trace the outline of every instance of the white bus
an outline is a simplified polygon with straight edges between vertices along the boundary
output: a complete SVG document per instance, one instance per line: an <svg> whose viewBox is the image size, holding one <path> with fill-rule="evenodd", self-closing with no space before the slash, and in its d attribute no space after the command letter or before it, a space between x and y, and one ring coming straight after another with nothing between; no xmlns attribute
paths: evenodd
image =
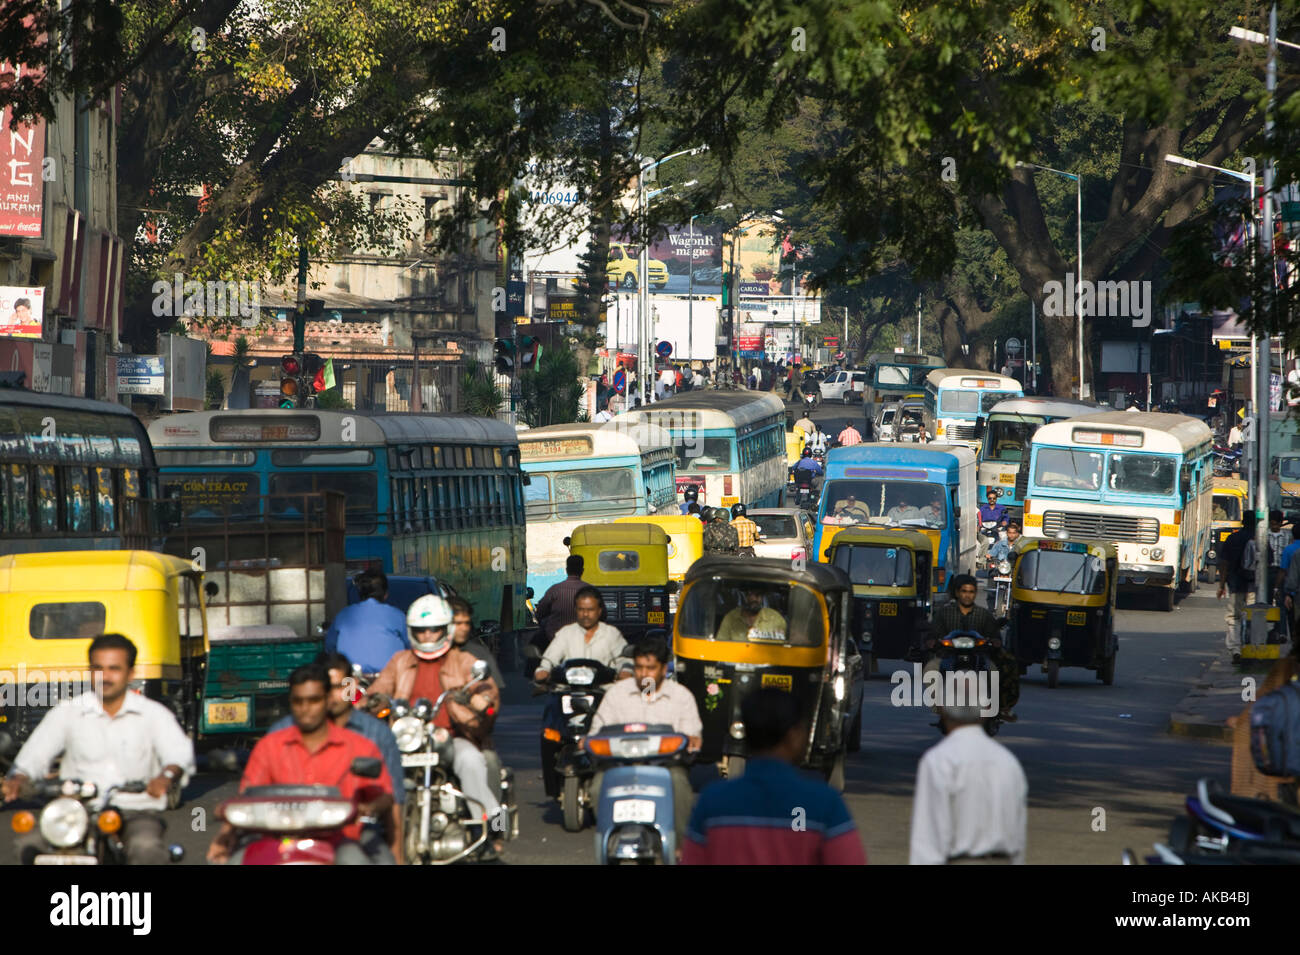
<svg viewBox="0 0 1300 955"><path fill-rule="evenodd" d="M677 512L674 473L675 460L668 433L652 425L628 421L625 416L604 424L578 423L532 428L518 433L521 465L529 483L524 488L528 582L539 600L549 586L564 579L569 550L563 542L579 524L632 515L640 516Z"/></svg>
<svg viewBox="0 0 1300 955"><path fill-rule="evenodd" d="M978 422L989 414L993 406L1004 400L1023 397L1023 388L1016 379L991 373L949 368L932 371L927 377L924 390L924 421L932 440L965 445L978 454L981 442L976 436Z"/></svg>
<svg viewBox="0 0 1300 955"><path fill-rule="evenodd" d="M1052 538L1064 530L1072 539L1109 541L1117 545L1119 560L1118 579L1121 587L1156 590L1166 611L1173 609L1176 589L1184 592L1194 589L1209 545L1213 480L1212 433L1204 423L1188 416L1158 413L1101 412L1044 425L1033 437L1022 526L1026 536Z"/></svg>
<svg viewBox="0 0 1300 955"><path fill-rule="evenodd" d="M1050 397L1025 397L1005 400L992 407L985 421L977 429L977 436L981 443L978 458L978 501L983 502L991 489L999 494L999 503L1006 507L1012 518L1019 520L1025 488L1016 482L1022 462L1028 459L1031 442L1038 429L1045 424L1099 411L1095 402L1088 400L1062 399Z"/></svg>
<svg viewBox="0 0 1300 955"><path fill-rule="evenodd" d="M670 433L676 458L676 483L679 496L690 484L699 488L699 504L729 507L740 502L751 508L780 506L787 477L784 403L774 395L765 392L712 390L682 394L627 413L632 420L652 422Z"/></svg>

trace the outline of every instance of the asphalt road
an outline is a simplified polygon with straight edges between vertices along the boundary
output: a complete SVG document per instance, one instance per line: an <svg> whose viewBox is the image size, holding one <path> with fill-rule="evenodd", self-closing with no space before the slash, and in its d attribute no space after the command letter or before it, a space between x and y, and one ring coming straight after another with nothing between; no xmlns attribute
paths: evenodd
<svg viewBox="0 0 1300 955"><path fill-rule="evenodd" d="M1058 687L1049 691L1043 674L1035 670L1023 678L1018 723L1003 726L998 739L1019 757L1030 783L1029 863L1117 864L1122 849L1148 850L1153 841L1161 840L1199 776L1227 779L1229 750L1223 745L1167 734L1168 716L1222 644L1223 608L1208 584L1182 600L1170 614L1122 598L1115 626L1121 643L1114 686L1105 687L1087 670L1065 669ZM915 770L920 756L940 738L928 709L892 706L890 674L908 665L886 659L867 684L861 752L849 756L845 797L873 863L906 863ZM506 763L515 769L521 816L521 837L507 849L507 862L519 864L588 864L594 860L593 832L565 833L557 806L544 798L537 746L542 700L531 696L522 674L507 674L508 687L495 738ZM200 774L184 792L185 806L168 814L169 838L187 848L186 864L203 864L205 848L217 826L213 809L236 791L236 779L224 774ZM860 423L861 408L835 409L815 415L824 428L839 430L847 416ZM13 859L10 826L0 823L0 861ZM701 787L717 777L712 767L695 767L692 782Z"/></svg>

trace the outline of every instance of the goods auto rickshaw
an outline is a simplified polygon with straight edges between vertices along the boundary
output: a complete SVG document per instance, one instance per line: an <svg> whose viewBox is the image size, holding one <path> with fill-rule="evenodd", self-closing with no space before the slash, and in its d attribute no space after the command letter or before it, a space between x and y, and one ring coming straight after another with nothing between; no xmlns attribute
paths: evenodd
<svg viewBox="0 0 1300 955"><path fill-rule="evenodd" d="M833 538L826 563L846 571L853 585L853 607L851 632L858 641L865 659L865 672L875 672L877 659L906 659L917 643L917 635L926 627L932 605L931 580L932 543L928 536L916 530L859 527L846 529Z"/></svg>
<svg viewBox="0 0 1300 955"><path fill-rule="evenodd" d="M650 523L662 528L668 536L668 578L676 583L676 588L670 590L668 597L668 611L670 615L675 613L678 596L687 572L694 562L703 556L703 522L693 515L658 514L649 516L635 516L616 518L613 523L625 524L634 523Z"/></svg>
<svg viewBox="0 0 1300 955"><path fill-rule="evenodd" d="M642 521L629 523L580 524L565 541L571 554L584 557L583 581L601 590L606 612L605 621L620 630L628 640L637 640L653 629L665 629L669 624L669 597L679 589L669 573L669 535L659 526Z"/></svg>
<svg viewBox="0 0 1300 955"><path fill-rule="evenodd" d="M1117 641L1113 626L1117 591L1117 553L1114 544L1094 541L1022 538L1014 545L1010 608L1010 642L1022 668L1041 663L1046 673L1049 689L1057 686L1061 666L1090 668L1105 685L1113 684Z"/></svg>
<svg viewBox="0 0 1300 955"><path fill-rule="evenodd" d="M673 650L676 680L695 694L703 723L702 758L720 762L726 776L740 775L748 754L740 704L749 693L769 686L797 695L809 716L809 736L801 765L824 773L832 785L843 789L845 753L860 748L864 672L862 657L850 631L852 585L845 571L824 564L808 563L799 571L787 559L713 556L698 560L687 575L674 626Z"/></svg>
<svg viewBox="0 0 1300 955"><path fill-rule="evenodd" d="M1248 486L1245 481L1217 476L1213 478L1212 493L1210 542L1206 557L1206 569L1200 576L1209 581L1219 551L1229 535L1242 526L1242 518L1248 495Z"/></svg>
<svg viewBox="0 0 1300 955"><path fill-rule="evenodd" d="M138 549L25 553L0 557L0 681L0 738L7 734L12 756L48 710L63 698L93 690L87 651L94 635L119 632L136 644L135 680L142 693L169 706L188 733L195 733L208 647L203 575L188 560Z"/></svg>

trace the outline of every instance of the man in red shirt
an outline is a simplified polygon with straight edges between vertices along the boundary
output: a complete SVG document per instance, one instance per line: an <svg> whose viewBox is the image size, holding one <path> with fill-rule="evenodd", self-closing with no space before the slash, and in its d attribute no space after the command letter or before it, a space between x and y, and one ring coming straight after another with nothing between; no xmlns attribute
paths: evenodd
<svg viewBox="0 0 1300 955"><path fill-rule="evenodd" d="M385 765L379 777L372 780L353 775L349 768L356 757L383 758L377 746L360 734L343 728L328 718L327 697L331 686L325 667L314 664L300 667L290 675L290 706L295 725L266 735L252 750L240 784L241 793L251 787L273 785L335 785L345 799L361 798L357 816L387 817L392 805L393 783ZM360 846L361 822L355 821L342 830L346 841L337 846L335 864L373 864ZM243 853L235 851L238 833L226 822L207 851L208 861L238 863Z"/></svg>

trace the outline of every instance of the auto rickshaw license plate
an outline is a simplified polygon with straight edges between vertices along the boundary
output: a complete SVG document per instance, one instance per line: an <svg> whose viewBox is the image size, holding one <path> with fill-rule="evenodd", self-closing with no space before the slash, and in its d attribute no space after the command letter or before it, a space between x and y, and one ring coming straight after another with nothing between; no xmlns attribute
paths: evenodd
<svg viewBox="0 0 1300 955"><path fill-rule="evenodd" d="M1068 626L1083 626L1086 622L1086 613L1082 611L1067 611L1066 621Z"/></svg>
<svg viewBox="0 0 1300 955"><path fill-rule="evenodd" d="M763 674L761 682L761 687L770 687L788 692L792 692L793 682L793 677L788 674Z"/></svg>
<svg viewBox="0 0 1300 955"><path fill-rule="evenodd" d="M897 616L897 604L893 602L882 602L879 606L879 612L881 616Z"/></svg>
<svg viewBox="0 0 1300 955"><path fill-rule="evenodd" d="M661 611L657 612L647 612L647 623L664 623L664 612Z"/></svg>
<svg viewBox="0 0 1300 955"><path fill-rule="evenodd" d="M211 726L244 724L249 722L249 702L244 700L236 701L211 701L206 704L206 723Z"/></svg>

